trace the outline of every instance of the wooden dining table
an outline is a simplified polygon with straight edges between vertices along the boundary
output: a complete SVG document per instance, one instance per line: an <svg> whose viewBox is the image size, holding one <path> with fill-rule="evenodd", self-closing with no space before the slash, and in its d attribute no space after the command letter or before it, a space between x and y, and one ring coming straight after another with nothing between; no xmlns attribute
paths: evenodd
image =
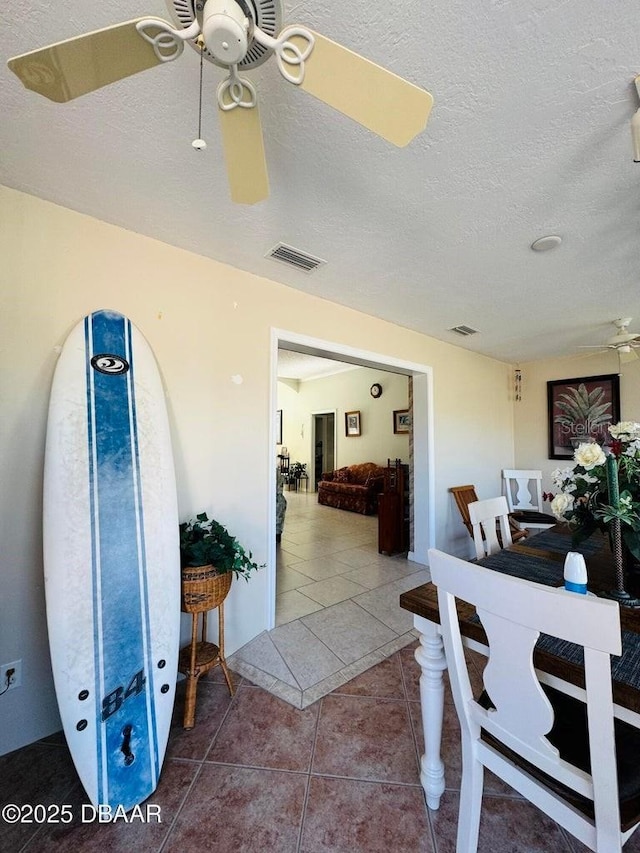
<svg viewBox="0 0 640 853"><path fill-rule="evenodd" d="M437 810L445 785L445 766L441 757L441 742L444 705L444 672L447 668L440 628L437 589L431 582L400 594L400 606L413 614L420 641L415 656L421 668L420 693L425 752L421 759L420 778L429 808ZM598 533L573 548L567 525L557 525L478 561L480 565L517 577L555 587L563 586L564 557L571 550L583 553L587 567L589 592L604 596L615 587L615 571L613 557L606 537ZM611 659L614 715L640 728L640 608L621 607L622 655ZM582 647L541 634L534 652L534 665L541 681L575 697L584 697L584 672ZM473 606L458 600L458 615L465 646L488 655L487 638ZM626 574L625 587L631 595L640 595L640 571Z"/></svg>

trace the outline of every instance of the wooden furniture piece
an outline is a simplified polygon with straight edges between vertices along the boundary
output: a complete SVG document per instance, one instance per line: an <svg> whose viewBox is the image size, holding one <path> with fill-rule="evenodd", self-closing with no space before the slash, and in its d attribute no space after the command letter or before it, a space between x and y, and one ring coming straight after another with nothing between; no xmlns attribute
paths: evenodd
<svg viewBox="0 0 640 853"><path fill-rule="evenodd" d="M468 504L479 500L474 485L463 485L451 487L447 490L453 494L456 505L461 515L463 522L469 533L473 538L473 531L469 515Z"/></svg>
<svg viewBox="0 0 640 853"><path fill-rule="evenodd" d="M392 464L390 459L384 473L384 479L383 492L378 495L378 552L388 555L403 553L409 550L410 527L409 512L409 466L396 459Z"/></svg>
<svg viewBox="0 0 640 853"><path fill-rule="evenodd" d="M280 472L284 478L284 482L287 484L290 470L290 456L286 454L278 454L279 464L279 468Z"/></svg>
<svg viewBox="0 0 640 853"><path fill-rule="evenodd" d="M425 752L421 760L421 779L429 808L437 809L445 786L444 767L440 755L444 695L443 672L447 667L440 630L437 588L429 583L400 594L400 606L414 615L414 626L420 634L420 645L416 652L416 658L422 669L420 684L422 717L425 739ZM573 549L567 525L557 525L552 529L542 532L482 560L480 565L515 576L556 587L563 586L563 564L567 551L576 550L585 555L590 589L594 593L610 591L614 576L613 558L606 538L597 533ZM640 610L621 608L622 654L612 665L614 715L640 729L640 668L637 663L640 652ZM534 652L534 662L540 681L576 697L584 696L584 665L568 644L541 637ZM458 615L465 645L481 653L487 653L487 637L472 605L458 601ZM626 584L633 596L640 592L640 576L630 573Z"/></svg>
<svg viewBox="0 0 640 853"><path fill-rule="evenodd" d="M509 510L515 523L519 529L530 529L534 530L549 529L556 523L557 519L552 515L542 511L543 502L541 485L542 477L542 471L536 470L504 469L502 473L506 498Z"/></svg>
<svg viewBox="0 0 640 853"><path fill-rule="evenodd" d="M179 655L178 671L184 674L187 679L183 725L184 729L192 729L195 724L195 713L197 686L199 678L215 666L220 665L222 669L231 695L234 696L234 689L224 655L224 601L230 589L233 576L232 572L217 574L212 566L182 568L182 610L192 614L192 631L190 644L182 648ZM207 641L207 621L208 611L218 609L218 644ZM198 624L201 620L201 637L198 641Z"/></svg>
<svg viewBox="0 0 640 853"><path fill-rule="evenodd" d="M451 486L448 490L453 496L464 523L471 537L473 538L473 533L472 526L469 515L468 504L479 500L474 485ZM509 524L513 543L528 536L527 530L521 530L510 517Z"/></svg>
<svg viewBox="0 0 640 853"><path fill-rule="evenodd" d="M614 730L611 684L611 655L621 654L620 609L614 601L580 595L509 576L437 551L429 551L429 563L433 582L438 589L439 611L451 687L461 727L463 763L456 850L464 853L477 851L485 766L593 850L617 853L640 822L640 769L636 761L616 761L616 756L637 755L640 748L640 730L620 725ZM585 662L586 703L551 689L543 689L533 668L533 650L541 632L582 648ZM483 679L491 692L473 697L456 608L457 599L474 605L488 637L490 653Z"/></svg>
<svg viewBox="0 0 640 853"><path fill-rule="evenodd" d="M508 519L508 509L506 500L504 496L470 503L468 507L477 559L479 560L488 555L494 554L502 548L513 544ZM498 530L500 535L498 539Z"/></svg>

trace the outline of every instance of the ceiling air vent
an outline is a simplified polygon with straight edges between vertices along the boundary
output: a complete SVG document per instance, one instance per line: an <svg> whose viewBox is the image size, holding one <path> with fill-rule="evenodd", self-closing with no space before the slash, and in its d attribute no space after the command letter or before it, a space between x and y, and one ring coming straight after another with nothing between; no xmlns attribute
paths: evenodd
<svg viewBox="0 0 640 853"><path fill-rule="evenodd" d="M308 273L313 271L320 266L326 263L324 260L317 258L285 244L280 243L270 250L265 257L271 258L304 271Z"/></svg>
<svg viewBox="0 0 640 853"><path fill-rule="evenodd" d="M478 330L472 328L464 325L460 325L447 330L453 332L454 332L462 336L469 336L478 333Z"/></svg>

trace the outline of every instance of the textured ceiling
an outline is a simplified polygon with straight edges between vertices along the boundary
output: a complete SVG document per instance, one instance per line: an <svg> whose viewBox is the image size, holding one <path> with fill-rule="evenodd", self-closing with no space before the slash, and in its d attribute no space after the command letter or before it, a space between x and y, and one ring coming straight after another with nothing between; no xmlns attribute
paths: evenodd
<svg viewBox="0 0 640 853"><path fill-rule="evenodd" d="M279 379L294 379L298 380L315 379L355 369L353 365L342 362L289 350L279 349L278 354L278 365L277 374Z"/></svg>
<svg viewBox="0 0 640 853"><path fill-rule="evenodd" d="M198 130L198 57L188 48L180 59L61 106L26 91L5 66L0 72L0 183L487 355L514 362L575 352L576 346L603 342L615 331L609 323L618 316L636 317L631 330L640 330L639 166L632 163L629 121L639 105L633 79L640 71L640 6L631 0L528 0L443 0L431 4L365 0L285 3L285 22L305 24L431 91L436 100L426 131L399 150L282 80L272 60L250 73L259 95L271 189L270 199L248 208L229 202L213 97L222 72L206 62L203 132L209 147L197 153L190 145ZM162 0L68 0L61 7L37 0L32 4L5 4L0 14L0 50L3 60L39 46L142 15L170 17ZM312 275L296 271L263 256L280 240L328 261ZM535 253L528 246L544 234L561 234L564 243L553 252ZM480 331L463 339L446 330L462 323Z"/></svg>

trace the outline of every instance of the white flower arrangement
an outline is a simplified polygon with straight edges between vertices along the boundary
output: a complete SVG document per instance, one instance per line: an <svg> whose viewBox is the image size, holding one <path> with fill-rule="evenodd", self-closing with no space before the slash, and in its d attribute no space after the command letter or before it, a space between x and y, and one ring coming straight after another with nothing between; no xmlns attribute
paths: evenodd
<svg viewBox="0 0 640 853"><path fill-rule="evenodd" d="M609 524L615 519L620 519L623 542L635 556L640 558L640 423L632 421L623 421L608 427L612 442L604 448L594 442L580 444L574 453L574 466L555 470L552 474L553 484L561 490L555 495L545 495L545 499L551 499L551 509L555 517L562 521L566 521L573 533L574 545L587 538L598 530L606 532Z"/></svg>

